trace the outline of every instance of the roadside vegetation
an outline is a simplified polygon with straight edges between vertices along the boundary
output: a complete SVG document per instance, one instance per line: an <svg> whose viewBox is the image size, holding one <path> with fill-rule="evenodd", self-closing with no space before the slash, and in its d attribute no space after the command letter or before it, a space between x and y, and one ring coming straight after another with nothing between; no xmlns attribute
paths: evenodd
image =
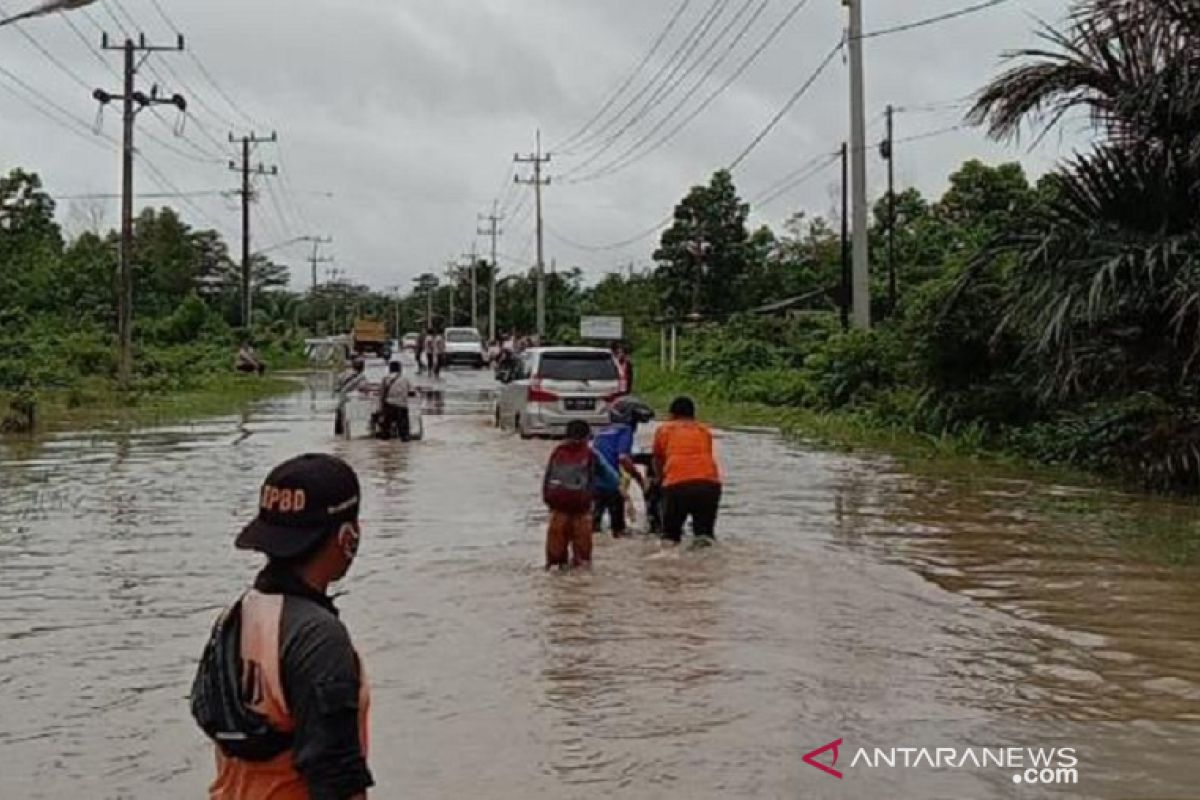
<svg viewBox="0 0 1200 800"><path fill-rule="evenodd" d="M887 204L877 206L872 234L876 329L844 332L829 304L838 299L840 242L827 221L796 215L783 233L745 230L748 208L737 199L728 175L720 173L682 202L657 254L660 305L651 315L702 320L686 327L676 385L728 404L777 409L780 421L818 429L827 414L887 435L907 432L956 451L1000 454L1098 472L1159 490L1194 494L1200 486L1200 412L1196 371L1200 354L1200 159L1200 20L1187 2L1079 2L1064 30L1046 29L1041 48L1014 53L1012 67L982 91L970 116L1000 138L1046 135L1065 119L1091 118L1097 136L1093 147L1032 184L1019 166L968 163L951 176L943 197L929 200L910 190L897 198L896 242L900 297L890 308L885 276ZM761 314L753 310L784 297L811 298L788 312ZM610 278L609 294L621 295L623 278ZM706 258L698 259L690 242L704 242ZM642 287L626 285L627 295L639 296Z"/></svg>
<svg viewBox="0 0 1200 800"><path fill-rule="evenodd" d="M779 230L752 227L731 175L721 171L683 197L654 254L654 270L613 274L588 287L579 269L563 268L548 277L549 339L576 342L580 314L622 315L652 391L686 387L749 421L781 423L802 430L919 441L959 453L988 453L1095 472L1157 490L1195 494L1200 487L1200 82L1200 19L1186 0L1076 0L1062 28L1044 28L1037 47L1012 53L1009 68L979 93L968 118L1002 140L1053 135L1060 125L1090 124L1094 142L1054 171L1033 181L1018 164L967 162L953 173L939 198L908 189L895 197L894 238L898 294L891 302L887 270L889 207L886 197L875 206L870 236L874 330L842 329L842 248L837 221L799 212ZM255 314L251 333L239 330L238 269L218 233L190 228L172 209L146 209L136 220L135 397L194 390L229 376L236 343L249 335L273 369L296 362L304 336L346 333L356 315L387 320L396 336L422 326L431 307L436 325L469 323L471 269L423 275L400 297L340 281L299 293L286 290L285 268L260 255L254 264ZM36 176L16 169L0 185L0 390L17 410L40 397L79 407L111 394L114 372L116 234L88 230L67 241ZM495 300L501 334L533 332L535 287L532 271L504 276ZM660 331L669 322L681 326L679 372L655 375ZM475 278L487 288L494 265L478 262Z"/></svg>

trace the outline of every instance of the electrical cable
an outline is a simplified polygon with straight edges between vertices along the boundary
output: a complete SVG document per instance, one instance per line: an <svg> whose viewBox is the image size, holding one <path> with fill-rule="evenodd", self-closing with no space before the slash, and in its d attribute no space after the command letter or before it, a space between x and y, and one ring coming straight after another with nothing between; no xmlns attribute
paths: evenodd
<svg viewBox="0 0 1200 800"><path fill-rule="evenodd" d="M756 136L751 142L729 165L727 169L732 171L744 162L748 157L775 128L811 88L832 62L845 45L844 37L826 56L817 68L790 98L773 118Z"/></svg>
<svg viewBox="0 0 1200 800"><path fill-rule="evenodd" d="M670 142L686 127L710 107L712 103L733 85L762 55L794 19L807 4L809 0L799 0L730 76L695 109L677 125L644 152L619 167L623 169L646 158ZM584 183L604 177L611 173L584 176L573 181L567 181L568 184Z"/></svg>
<svg viewBox="0 0 1200 800"><path fill-rule="evenodd" d="M840 160L841 154L839 153L828 154L817 164L808 168L798 175L768 190L756 199L749 201L754 208L761 208L770 204L823 173Z"/></svg>
<svg viewBox="0 0 1200 800"><path fill-rule="evenodd" d="M239 105L223 88L216 80L212 73L194 51L189 49L187 53L204 78L217 93L229 106L236 114L253 127L264 128ZM174 33L180 34L181 30L158 0L150 0L157 13ZM230 127L237 127L237 125L230 123Z"/></svg>
<svg viewBox="0 0 1200 800"><path fill-rule="evenodd" d="M1012 0L986 0L963 8L907 23L865 33L858 37L861 41L910 31L953 20L986 10L1011 1Z"/></svg>
<svg viewBox="0 0 1200 800"><path fill-rule="evenodd" d="M693 0L683 0L675 10L665 26L654 41L650 49L630 74L618 87L601 107L598 112L574 133L559 144L551 149L569 152L568 148L588 131L592 125L599 121L633 83L657 53L666 39L674 29Z"/></svg>
<svg viewBox="0 0 1200 800"><path fill-rule="evenodd" d="M715 13L720 13L728 4L730 0L714 0L698 21L685 36L668 59L661 65L646 84L625 103L610 120L582 141L575 144L575 152L582 152L592 147L594 143L604 140L610 130L619 123L626 113L645 98L647 93L656 87L667 72L672 73L665 79L668 83L682 65L681 56L686 60L685 50L689 53L699 44L698 33L707 26L710 27Z"/></svg>
<svg viewBox="0 0 1200 800"><path fill-rule="evenodd" d="M730 0L717 0L713 7L717 12L707 19L699 35L693 39L680 61L676 63L664 81L621 127L581 162L563 174L565 178L586 169L616 145L622 137L653 112L656 107L675 92L716 48L727 31L749 10L756 0L744 0L734 17L698 57L692 61L692 56L696 49L707 37L713 26L728 7ZM679 73L686 63L686 71Z"/></svg>
<svg viewBox="0 0 1200 800"><path fill-rule="evenodd" d="M627 148L607 165L578 180L580 182L617 173L640 161L645 155L629 158L634 154L660 131L679 113L728 58L767 8L770 0L762 0L754 13L723 52L709 67L701 77L668 112L658 123L653 126L639 139Z"/></svg>

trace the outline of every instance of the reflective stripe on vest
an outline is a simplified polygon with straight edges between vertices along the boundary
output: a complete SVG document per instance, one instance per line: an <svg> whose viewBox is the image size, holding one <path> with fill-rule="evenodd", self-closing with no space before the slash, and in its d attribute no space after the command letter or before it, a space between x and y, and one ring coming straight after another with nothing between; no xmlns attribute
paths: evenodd
<svg viewBox="0 0 1200 800"><path fill-rule="evenodd" d="M285 597L251 590L242 600L241 650L243 663L243 681L248 693L250 708L266 717L275 729L291 733L296 727L287 704L281 673L280 635ZM217 778L210 790L210 800L309 800L310 796L306 785L295 766L292 751L284 752L271 761L256 763L227 757L217 748ZM359 704L359 731L364 757L368 747L368 717L370 694L366 673L359 656L360 689Z"/></svg>

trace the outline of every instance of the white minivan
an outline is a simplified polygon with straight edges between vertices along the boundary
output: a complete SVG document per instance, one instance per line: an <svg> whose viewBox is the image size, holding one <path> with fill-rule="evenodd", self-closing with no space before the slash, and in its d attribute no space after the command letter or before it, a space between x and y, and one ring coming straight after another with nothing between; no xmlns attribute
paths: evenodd
<svg viewBox="0 0 1200 800"><path fill-rule="evenodd" d="M477 328L454 327L445 329L445 365L466 364L479 369L487 364L487 356L486 347Z"/></svg>
<svg viewBox="0 0 1200 800"><path fill-rule="evenodd" d="M607 424L609 407L622 395L618 365L612 353L604 349L580 347L548 347L530 349L519 355L512 369L500 377L502 384L496 405L495 422L500 429L514 430L524 438L539 436L563 437L568 423L582 419L595 427Z"/></svg>

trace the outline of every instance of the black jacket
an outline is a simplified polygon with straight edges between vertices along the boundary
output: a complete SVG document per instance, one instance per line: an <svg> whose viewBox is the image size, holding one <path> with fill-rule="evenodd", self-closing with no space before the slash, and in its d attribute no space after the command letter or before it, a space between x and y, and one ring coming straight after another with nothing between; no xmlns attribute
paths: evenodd
<svg viewBox="0 0 1200 800"><path fill-rule="evenodd" d="M270 565L259 574L254 587L262 594L285 595L280 632L280 669L284 693L296 727L293 736L293 757L297 769L308 785L312 800L345 800L366 791L374 782L367 765L359 730L359 701L362 678L360 662L331 598L314 590L288 569Z"/></svg>

